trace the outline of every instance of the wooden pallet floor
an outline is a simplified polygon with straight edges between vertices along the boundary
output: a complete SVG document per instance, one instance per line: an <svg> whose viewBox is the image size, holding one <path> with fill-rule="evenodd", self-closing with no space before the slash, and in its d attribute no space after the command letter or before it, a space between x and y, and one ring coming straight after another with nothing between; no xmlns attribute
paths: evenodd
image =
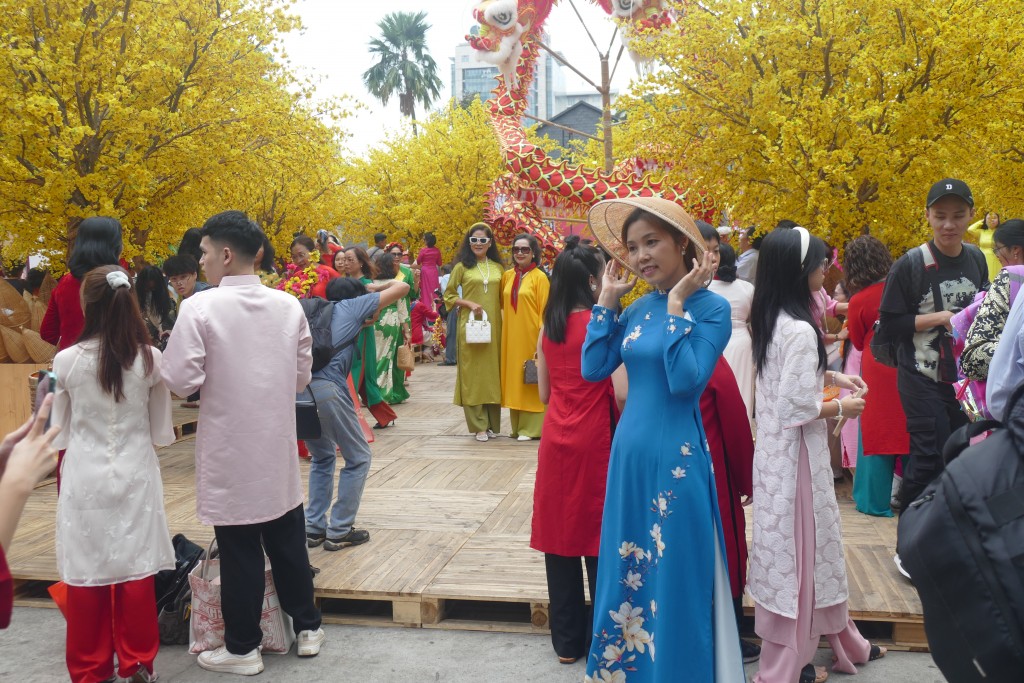
<svg viewBox="0 0 1024 683"><path fill-rule="evenodd" d="M337 552L310 550L310 562L322 570L315 581L316 593L328 622L534 632L547 629L547 591L542 555L528 548L537 443L500 438L481 444L466 433L461 407L451 405L455 368L420 364L410 381L411 402L394 407L399 417L395 427L375 432L372 465L357 523L371 532L371 543ZM855 620L879 623L874 635L890 638L898 647L925 647L920 604L914 590L898 575L892 562L896 530L895 520L868 517L854 512L848 485L839 489L850 582L850 609ZM25 594L45 583L56 580L54 537L55 485L40 487L29 502L8 558L14 577L24 581ZM193 459L194 439L188 435L160 452L168 520L172 533L183 533L200 544L209 543L213 530L200 524L195 516ZM197 412L175 407L175 424L187 425ZM37 598L23 604L41 604Z"/></svg>

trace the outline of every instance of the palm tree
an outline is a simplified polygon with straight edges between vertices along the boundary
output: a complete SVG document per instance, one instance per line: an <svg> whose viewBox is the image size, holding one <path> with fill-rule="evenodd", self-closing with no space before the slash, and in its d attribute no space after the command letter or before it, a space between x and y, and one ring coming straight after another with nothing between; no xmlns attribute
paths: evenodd
<svg viewBox="0 0 1024 683"><path fill-rule="evenodd" d="M415 106L417 101L427 108L440 96L441 81L437 75L437 65L427 51L426 32L431 26L425 22L426 12L417 13L397 12L387 14L378 24L381 34L370 41L369 50L378 60L362 76L364 84L369 92L386 106L393 95L398 92L400 112L412 119L414 136L416 132L416 121Z"/></svg>

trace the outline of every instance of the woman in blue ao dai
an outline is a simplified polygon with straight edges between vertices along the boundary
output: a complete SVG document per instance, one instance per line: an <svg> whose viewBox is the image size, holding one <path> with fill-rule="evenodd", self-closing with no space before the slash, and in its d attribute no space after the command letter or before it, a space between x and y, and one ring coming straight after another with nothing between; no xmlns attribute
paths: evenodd
<svg viewBox="0 0 1024 683"><path fill-rule="evenodd" d="M683 680L699 683L740 683L744 678L711 461L699 410L699 399L731 334L729 304L721 297L701 287L712 275L712 259L694 222L675 203L653 197L599 202L590 213L590 226L605 248L655 289L618 314L619 299L633 288L637 278L626 278L617 264L608 263L598 306L593 308L582 358L583 377L593 382L604 378L624 362L630 378L629 396L612 445L601 537L593 639L587 665L586 683L637 683Z"/></svg>

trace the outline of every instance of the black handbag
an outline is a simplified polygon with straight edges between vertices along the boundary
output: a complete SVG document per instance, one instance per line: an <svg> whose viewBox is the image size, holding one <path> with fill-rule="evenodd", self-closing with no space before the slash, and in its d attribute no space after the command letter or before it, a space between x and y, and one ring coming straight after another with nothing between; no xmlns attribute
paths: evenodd
<svg viewBox="0 0 1024 683"><path fill-rule="evenodd" d="M295 409L296 413L296 440L314 440L322 437L322 428L314 395L308 386L302 392L296 395Z"/></svg>

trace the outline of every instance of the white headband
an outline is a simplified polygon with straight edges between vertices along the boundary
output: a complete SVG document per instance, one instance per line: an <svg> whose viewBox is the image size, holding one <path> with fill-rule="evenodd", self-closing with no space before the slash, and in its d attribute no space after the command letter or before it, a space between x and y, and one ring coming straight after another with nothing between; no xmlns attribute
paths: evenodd
<svg viewBox="0 0 1024 683"><path fill-rule="evenodd" d="M808 231L803 227L797 226L792 229L800 234L800 262L802 265L806 258L809 248L809 244L810 236Z"/></svg>
<svg viewBox="0 0 1024 683"><path fill-rule="evenodd" d="M122 271L118 270L107 273L106 280L108 284L112 289L127 288L131 288L131 283L127 274Z"/></svg>

